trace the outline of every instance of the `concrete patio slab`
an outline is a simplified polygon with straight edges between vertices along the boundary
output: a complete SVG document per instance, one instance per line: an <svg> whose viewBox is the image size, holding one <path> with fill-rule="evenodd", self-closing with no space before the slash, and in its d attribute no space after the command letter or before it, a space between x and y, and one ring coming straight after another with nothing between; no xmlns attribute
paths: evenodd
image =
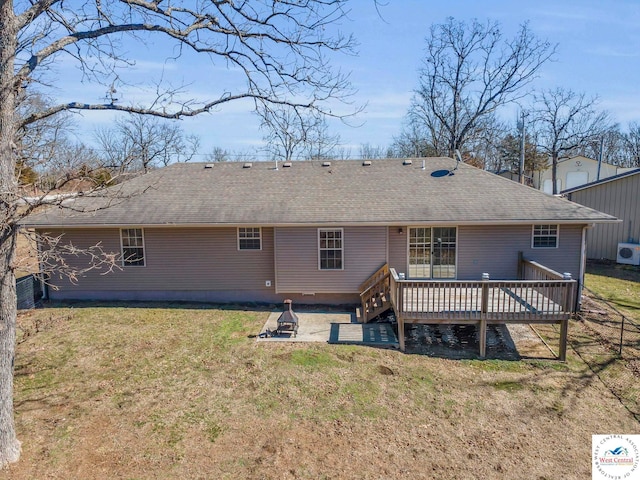
<svg viewBox="0 0 640 480"><path fill-rule="evenodd" d="M294 310L299 319L297 336L293 337L290 333L284 333L283 335L270 337L258 336L257 341L278 342L319 342L328 343L331 333L331 325L335 323L346 324L353 324L358 325L355 316L355 312L319 310L317 311L304 311ZM277 329L277 321L282 311L271 312L261 332L274 331Z"/></svg>

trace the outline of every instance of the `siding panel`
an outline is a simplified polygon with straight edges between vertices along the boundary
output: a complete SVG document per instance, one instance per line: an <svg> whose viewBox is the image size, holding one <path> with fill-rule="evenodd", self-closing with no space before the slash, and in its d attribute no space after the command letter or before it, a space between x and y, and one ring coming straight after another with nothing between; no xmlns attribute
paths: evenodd
<svg viewBox="0 0 640 480"><path fill-rule="evenodd" d="M407 241L408 231L408 227L402 227L402 234L399 233L399 227L389 227L389 251L388 255L389 261L389 266L395 269L399 273L406 273L408 270L408 246Z"/></svg>
<svg viewBox="0 0 640 480"><path fill-rule="evenodd" d="M139 291L158 290L202 291L219 290L273 290L273 286L265 287L265 280L274 281L273 254L273 228L262 228L262 251L237 250L237 233L235 228L145 228L144 234L146 266L130 266L105 274L104 270L93 270L82 276L76 285L71 285L66 278L56 278L51 282L60 289L79 291L106 290L120 291L127 290ZM120 254L119 229L87 229L51 232L56 235L64 234L64 241L85 249L100 242L105 251ZM68 262L81 267L88 259L81 257L70 257Z"/></svg>
<svg viewBox="0 0 640 480"><path fill-rule="evenodd" d="M344 269L337 271L321 271L318 267L318 254L317 227L277 227L276 231L277 291L284 293L351 293L358 292L358 287L386 261L387 240L387 227L344 227Z"/></svg>
<svg viewBox="0 0 640 480"><path fill-rule="evenodd" d="M522 251L525 257L538 262L561 273L568 272L572 273L573 278L579 279L580 269L581 243L582 227L578 225L560 225L559 234L559 247L552 249L531 249L532 226L463 226L458 228L458 279L463 280L480 279L484 272L489 273L492 279L517 279L517 268L518 252Z"/></svg>

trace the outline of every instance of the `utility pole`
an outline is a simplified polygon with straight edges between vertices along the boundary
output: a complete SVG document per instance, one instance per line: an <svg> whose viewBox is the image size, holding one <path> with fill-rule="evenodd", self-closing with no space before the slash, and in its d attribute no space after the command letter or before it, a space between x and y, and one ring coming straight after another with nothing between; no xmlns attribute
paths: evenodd
<svg viewBox="0 0 640 480"><path fill-rule="evenodd" d="M604 145L604 135L600 140L600 145L598 158L597 171L597 175L596 180L600 180L602 161L603 163Z"/></svg>
<svg viewBox="0 0 640 480"><path fill-rule="evenodd" d="M521 112L521 140L520 151L519 174L519 183L524 185L525 181L525 177L524 173L525 165L525 117L526 115L523 109Z"/></svg>

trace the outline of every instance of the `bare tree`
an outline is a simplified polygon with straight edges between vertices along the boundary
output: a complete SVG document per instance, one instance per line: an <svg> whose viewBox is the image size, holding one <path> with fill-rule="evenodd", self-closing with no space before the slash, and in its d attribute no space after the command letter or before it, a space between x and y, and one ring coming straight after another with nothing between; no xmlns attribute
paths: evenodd
<svg viewBox="0 0 640 480"><path fill-rule="evenodd" d="M456 149L462 150L469 139L478 135L483 128L482 121L500 107L526 95L525 89L536 76L541 66L554 54L555 50L548 42L537 39L530 31L527 24L522 25L513 40L505 38L496 22L479 23L476 19L469 24L449 18L445 23L432 26L427 41L426 52L419 78L419 86L415 93L409 113L413 121L421 121L428 135L428 140L437 155L453 155Z"/></svg>
<svg viewBox="0 0 640 480"><path fill-rule="evenodd" d="M297 108L286 106L280 106L275 108L269 107L257 109L257 113L261 118L261 128L265 133L263 139L265 143L263 150L270 159L278 159L284 161L289 161L302 158L330 158L337 154L337 149L340 144L340 136L329 134L329 128L325 116L318 112L300 112Z"/></svg>
<svg viewBox="0 0 640 480"><path fill-rule="evenodd" d="M209 162L224 162L229 161L231 157L231 153L225 149L218 147L214 147L209 154L206 155L206 160Z"/></svg>
<svg viewBox="0 0 640 480"><path fill-rule="evenodd" d="M318 160L336 158L337 155L342 155L341 144L341 139L339 134L332 134L329 129L329 126L324 116L320 116L317 123L310 129L307 132L304 144L304 151L306 158Z"/></svg>
<svg viewBox="0 0 640 480"><path fill-rule="evenodd" d="M67 2L56 0L38 0L24 1L0 0L0 467L19 458L20 444L16 437L13 416L13 373L16 321L15 261L16 243L20 219L38 206L34 203L20 209L17 171L20 131L61 112L77 110L116 111L176 119L213 111L219 106L241 99L250 99L256 104L290 105L296 108L322 111L324 102L340 96L348 85L346 77L332 69L327 56L333 52L351 50L352 40L339 34L330 24L343 17L345 0L327 0L242 2L224 1L198 2L136 0ZM215 69L211 71L211 90L207 98L200 100L190 97L185 87L163 84L161 78L152 79L144 92L156 91L148 102L115 99L116 90L125 85L129 91L140 91L127 74L136 60L129 51L130 42L152 42L160 37L171 44L166 56L179 63L184 52L205 56L213 63L227 66L240 76L233 88L216 90ZM19 100L38 83L44 89L57 83L49 67L55 62L75 65L83 80L103 85L109 91L105 102L97 102L84 98L43 106L23 116L18 113Z"/></svg>
<svg viewBox="0 0 640 480"><path fill-rule="evenodd" d="M401 133L395 137L391 146L391 152L393 157L401 158L416 157L428 157L437 155L437 149L433 146L433 142L431 141L429 132L422 122L410 114L407 116L406 123L403 127Z"/></svg>
<svg viewBox="0 0 640 480"><path fill-rule="evenodd" d="M381 147L376 145L372 145L368 143L360 144L360 158L365 159L377 159L385 157L385 150Z"/></svg>
<svg viewBox="0 0 640 480"><path fill-rule="evenodd" d="M594 137L587 141L585 145L578 150L580 154L589 158L599 159L602 154L602 161L613 165L626 166L627 162L625 148L625 137L621 131L618 124L614 124L609 126L604 126L603 131L599 135Z"/></svg>
<svg viewBox="0 0 640 480"><path fill-rule="evenodd" d="M303 113L292 107L284 106L273 108L267 106L256 110L261 119L261 128L265 133L263 139L265 143L264 150L270 158L285 161L290 161L300 156L313 135L313 131L321 126L321 117L313 113Z"/></svg>
<svg viewBox="0 0 640 480"><path fill-rule="evenodd" d="M588 98L583 94L579 94L569 90L558 88L553 90L545 91L535 96L536 107L534 112L534 119L538 135L538 147L550 159L552 172L553 194L557 194L557 165L559 159L577 153L590 142L597 138L610 127L607 113L595 110L597 98Z"/></svg>
<svg viewBox="0 0 640 480"><path fill-rule="evenodd" d="M623 165L630 167L640 167L640 124L637 122L630 122L628 126L628 131L623 134L623 143L626 161Z"/></svg>
<svg viewBox="0 0 640 480"><path fill-rule="evenodd" d="M186 162L191 160L198 150L200 142L198 136L185 134L180 126L162 119L145 115L136 115L116 120L114 128L97 130L96 138L105 156L106 164L119 171L141 171L146 172L150 169L168 165L175 162Z"/></svg>

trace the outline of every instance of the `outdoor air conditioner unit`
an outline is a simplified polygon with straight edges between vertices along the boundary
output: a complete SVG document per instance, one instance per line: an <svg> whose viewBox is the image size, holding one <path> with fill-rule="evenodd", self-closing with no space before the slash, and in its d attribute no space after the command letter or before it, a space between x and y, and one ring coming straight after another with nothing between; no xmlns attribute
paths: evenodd
<svg viewBox="0 0 640 480"><path fill-rule="evenodd" d="M635 265L640 265L640 244L626 243L619 243L617 250L617 263Z"/></svg>

